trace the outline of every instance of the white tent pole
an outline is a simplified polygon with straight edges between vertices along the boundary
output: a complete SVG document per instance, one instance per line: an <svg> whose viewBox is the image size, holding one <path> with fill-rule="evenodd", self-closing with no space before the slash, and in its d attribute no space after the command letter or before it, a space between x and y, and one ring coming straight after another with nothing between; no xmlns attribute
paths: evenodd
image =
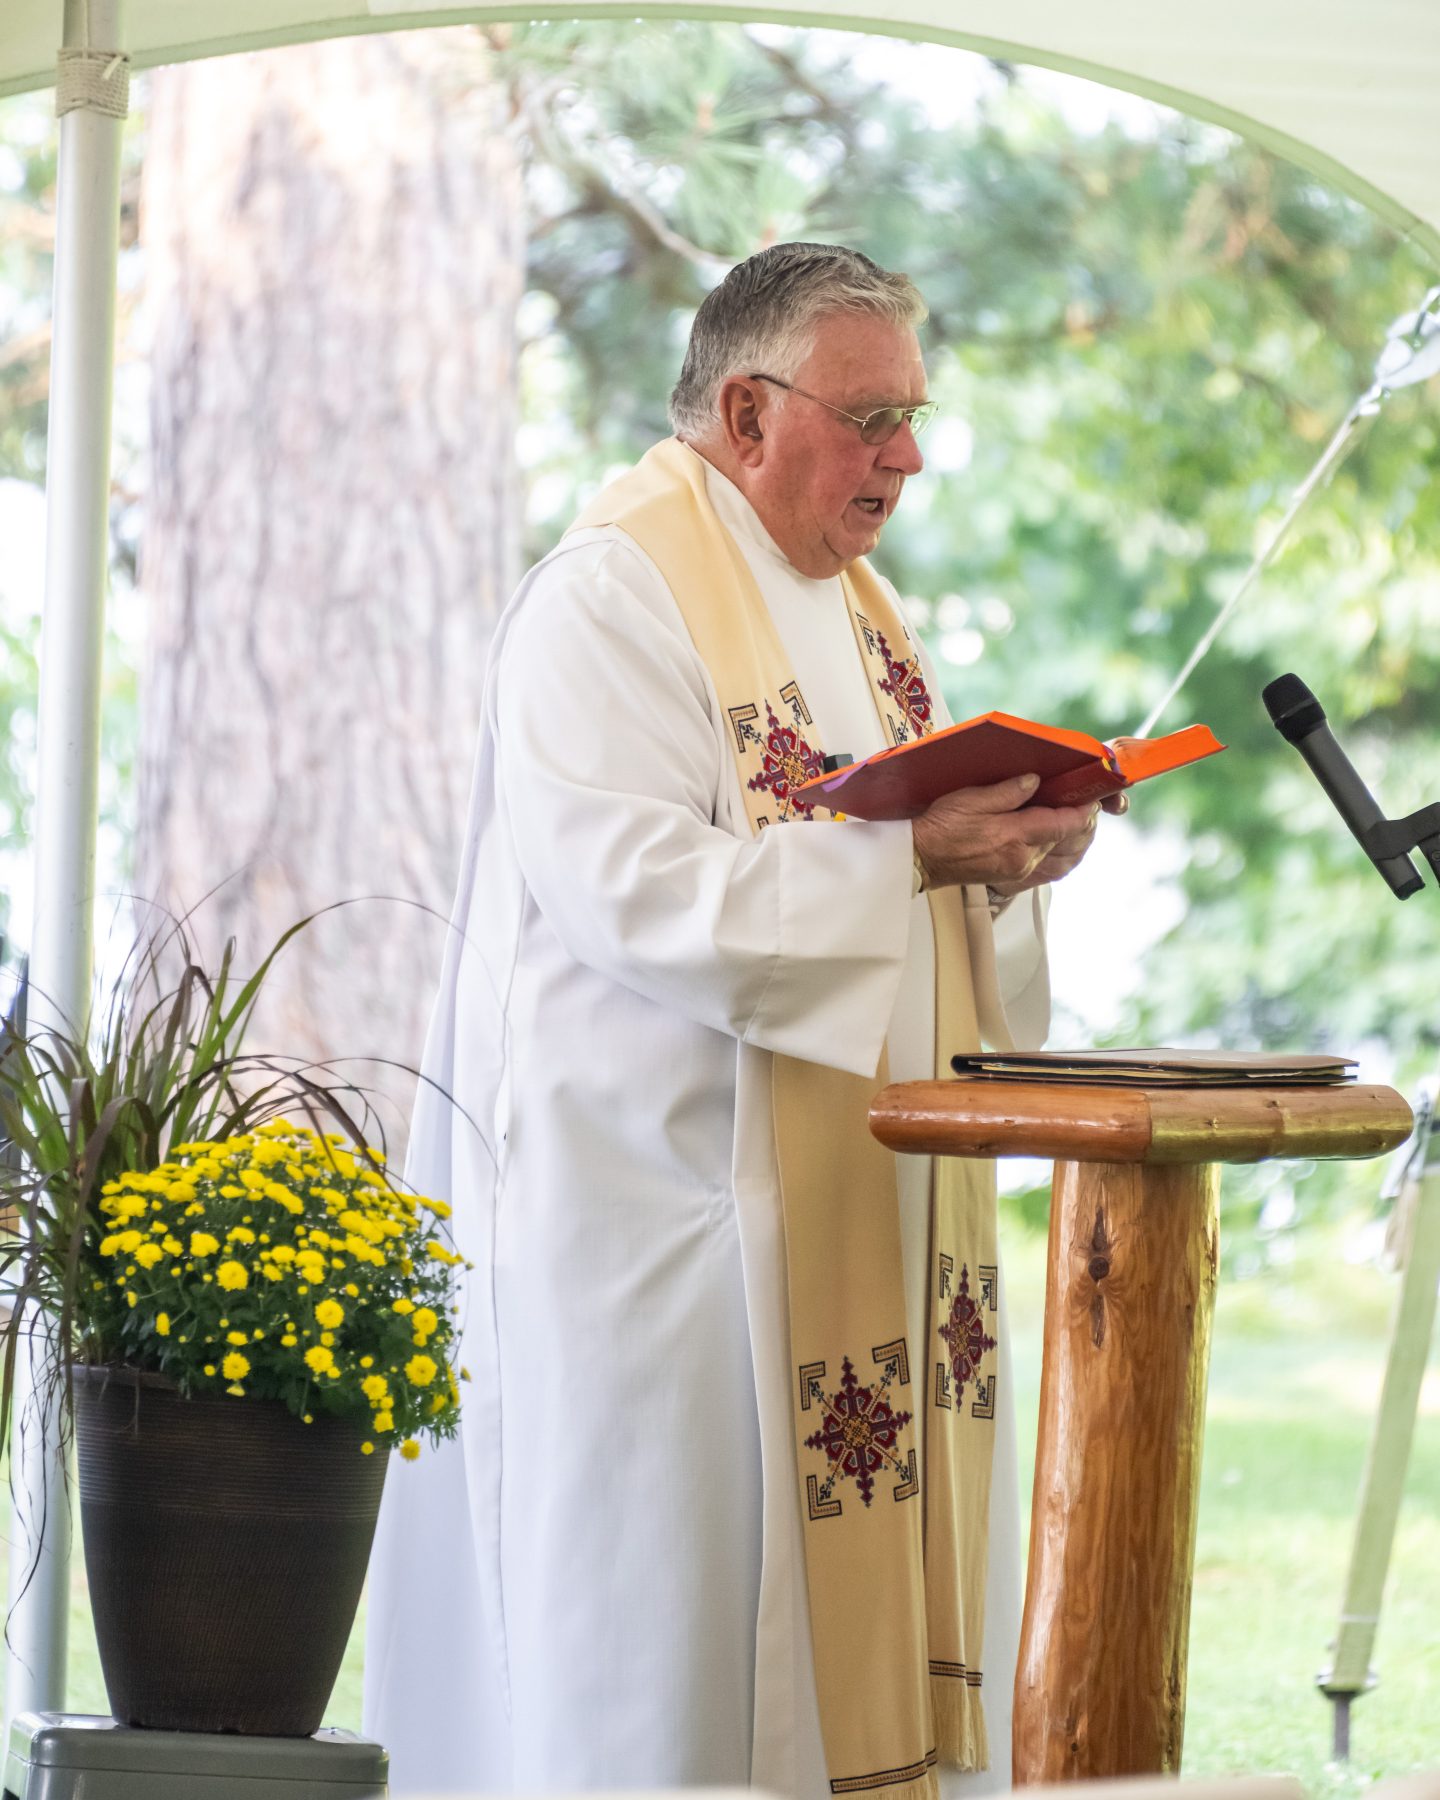
<svg viewBox="0 0 1440 1800"><path fill-rule="evenodd" d="M57 92L60 128L47 476L46 582L41 640L33 935L30 960L29 1024L85 1027L90 988L100 741L100 689L106 579L121 141L128 94L128 61L121 52L123 0L66 0ZM11 1471L16 1510L11 1525L9 1645L5 1680L6 1744L11 1720L21 1711L63 1709L67 1656L70 1519L63 1460L57 1451L58 1419L35 1381L40 1343L17 1365ZM37 1317L33 1328L39 1340L47 1324Z"/></svg>

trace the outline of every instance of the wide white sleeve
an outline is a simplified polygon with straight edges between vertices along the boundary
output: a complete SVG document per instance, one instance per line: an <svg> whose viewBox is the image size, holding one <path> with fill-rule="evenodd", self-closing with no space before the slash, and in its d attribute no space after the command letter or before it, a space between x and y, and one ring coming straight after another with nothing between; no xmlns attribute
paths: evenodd
<svg viewBox="0 0 1440 1800"><path fill-rule="evenodd" d="M724 785L736 779L718 719L718 703L670 593L648 559L622 539L554 556L534 577L498 651L491 701L499 783L521 871L537 908L570 955L656 1002L759 1047L869 1076L877 1065L907 950L913 855L909 823L793 822L742 840L722 826Z"/></svg>

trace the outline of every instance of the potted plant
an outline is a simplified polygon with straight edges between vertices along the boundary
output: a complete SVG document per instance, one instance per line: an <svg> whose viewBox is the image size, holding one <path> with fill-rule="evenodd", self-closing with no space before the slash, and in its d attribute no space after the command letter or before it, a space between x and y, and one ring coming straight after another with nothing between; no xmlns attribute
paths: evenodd
<svg viewBox="0 0 1440 1800"><path fill-rule="evenodd" d="M194 961L182 930L144 951L93 1042L62 1029L12 1027L0 1048L0 1135L16 1153L0 1171L0 1201L18 1215L19 1233L0 1241L0 1279L12 1306L1 1326L0 1430L9 1429L20 1334L40 1343L41 1390L58 1403L20 1420L22 1431L48 1412L63 1438L75 1429L85 1552L100 1656L113 1712L121 1723L170 1729L308 1736L320 1726L359 1600L390 1450L413 1459L422 1440L453 1436L458 1416L455 1267L445 1202L412 1194L390 1175L363 1092L297 1060L245 1053L244 1034L271 963L302 922L284 935L249 981L234 979L232 942L212 980ZM161 992L161 960L179 942L184 968L174 988Z"/></svg>

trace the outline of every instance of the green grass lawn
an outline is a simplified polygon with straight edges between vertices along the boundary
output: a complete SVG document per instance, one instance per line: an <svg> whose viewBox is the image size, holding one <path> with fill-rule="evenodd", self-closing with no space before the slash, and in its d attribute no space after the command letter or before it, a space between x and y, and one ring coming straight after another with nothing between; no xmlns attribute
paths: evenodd
<svg viewBox="0 0 1440 1800"><path fill-rule="evenodd" d="M1329 1765L1330 1709L1312 1685L1337 1622L1356 1501L1383 1364L1395 1278L1344 1261L1339 1232L1315 1232L1295 1264L1220 1289L1207 1417L1191 1640L1185 1772L1286 1771L1299 1775L1311 1795L1349 1797L1377 1776L1440 1764L1440 1353L1432 1354L1376 1652L1380 1683L1352 1712L1352 1760L1344 1772ZM1016 1347L1022 1459L1033 1456L1038 1391L1044 1240L1010 1230L1007 1257ZM72 1592L71 1707L75 1711L107 1711L78 1558ZM361 1635L358 1625L329 1714L335 1725L359 1726Z"/></svg>

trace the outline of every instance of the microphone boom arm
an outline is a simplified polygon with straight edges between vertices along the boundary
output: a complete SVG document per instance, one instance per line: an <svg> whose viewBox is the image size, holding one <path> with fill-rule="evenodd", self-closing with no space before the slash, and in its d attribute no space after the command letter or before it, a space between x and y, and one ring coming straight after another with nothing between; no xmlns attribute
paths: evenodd
<svg viewBox="0 0 1440 1800"><path fill-rule="evenodd" d="M1400 820L1383 819L1366 830L1362 846L1372 860L1408 856L1411 851L1418 849L1426 858L1435 877L1440 881L1440 803L1433 803Z"/></svg>

